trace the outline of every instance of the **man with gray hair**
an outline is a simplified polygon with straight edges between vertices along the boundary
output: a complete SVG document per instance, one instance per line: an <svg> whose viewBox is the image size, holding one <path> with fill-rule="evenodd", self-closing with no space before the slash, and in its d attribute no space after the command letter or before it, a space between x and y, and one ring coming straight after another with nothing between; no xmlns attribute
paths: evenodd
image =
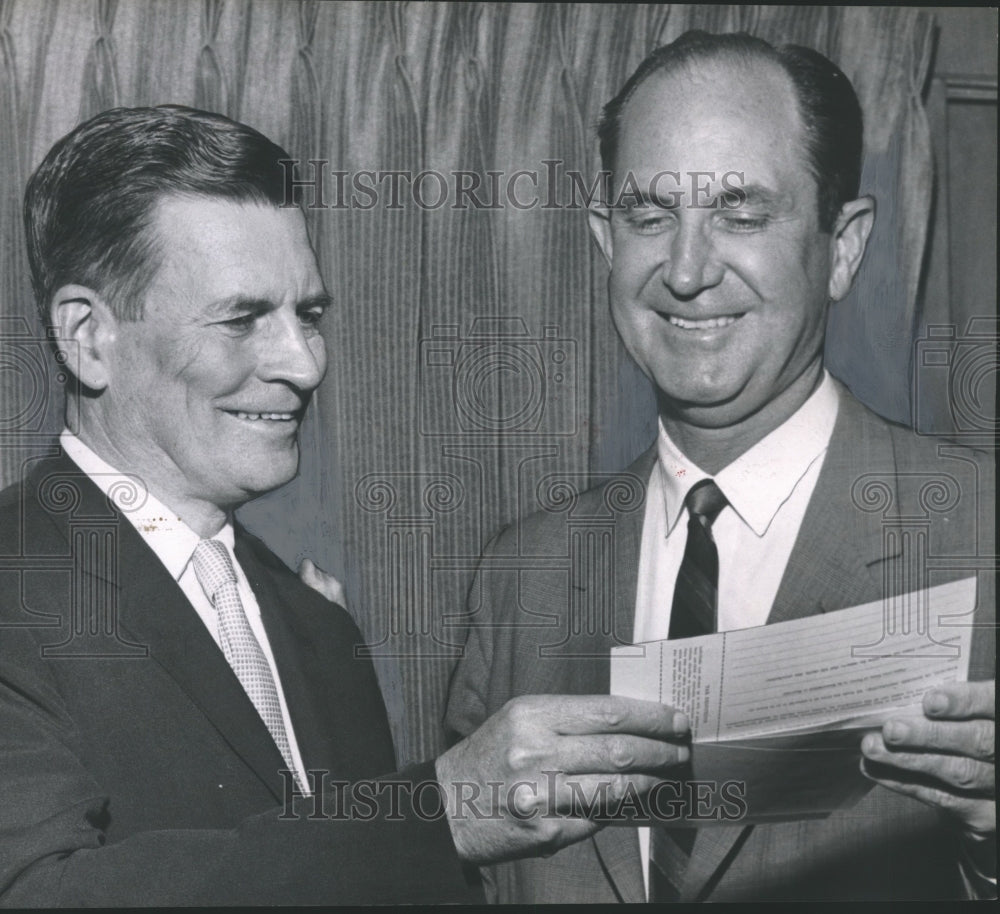
<svg viewBox="0 0 1000 914"><path fill-rule="evenodd" d="M298 430L327 364L321 321L331 303L293 196L285 151L251 128L215 114L174 106L105 111L58 141L31 178L25 204L29 256L36 299L68 379L67 414L78 420L0 501L0 898L8 905L312 904L474 901L482 897L469 864L551 851L593 833L599 824L572 812L573 789L609 787L612 800L627 784L645 789L689 751L679 744L688 724L658 704L607 697L538 697L513 703L438 759L397 773L388 723L370 660L356 649L362 637L348 613L309 588L232 518L236 507L289 481L298 470Z"/></svg>

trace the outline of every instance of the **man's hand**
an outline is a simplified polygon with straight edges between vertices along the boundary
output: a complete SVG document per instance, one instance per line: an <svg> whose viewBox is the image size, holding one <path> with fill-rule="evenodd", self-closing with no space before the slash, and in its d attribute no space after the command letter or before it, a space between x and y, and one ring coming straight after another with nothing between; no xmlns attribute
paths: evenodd
<svg viewBox="0 0 1000 914"><path fill-rule="evenodd" d="M306 558L299 565L298 573L301 581L319 593L327 599L346 608L346 600L343 587L336 578L318 568L310 559Z"/></svg>
<svg viewBox="0 0 1000 914"><path fill-rule="evenodd" d="M916 798L947 813L966 831L978 836L996 835L995 757L994 752L995 681L950 684L926 693L923 702L924 717L890 720L884 724L881 733L869 733L862 742L862 770L869 778L891 789Z"/></svg>
<svg viewBox="0 0 1000 914"><path fill-rule="evenodd" d="M461 859L483 864L535 854L548 854L593 834L602 826L583 815L579 806L597 796L606 799L597 810L605 813L626 795L643 795L663 777L665 768L688 760L689 748L679 744L689 735L686 716L658 703L608 696L566 696L544 695L514 698L471 735L437 759L436 770L445 798L452 834Z"/></svg>

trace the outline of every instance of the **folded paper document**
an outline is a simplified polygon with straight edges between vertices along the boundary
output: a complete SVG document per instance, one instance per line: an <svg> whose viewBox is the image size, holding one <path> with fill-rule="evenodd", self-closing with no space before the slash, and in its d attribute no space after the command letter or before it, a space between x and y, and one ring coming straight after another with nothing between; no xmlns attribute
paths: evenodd
<svg viewBox="0 0 1000 914"><path fill-rule="evenodd" d="M722 792L721 784L732 782L744 793L743 822L761 822L826 815L857 800L872 785L859 771L861 736L892 717L919 716L923 693L943 683L967 679L977 584L974 577L865 605L781 623L685 639L633 645L612 649L611 693L665 703L685 712L692 723L692 782L706 782L701 806L690 800L700 789L689 790L685 818L691 825L730 824L733 808L712 798L733 795L737 787Z"/></svg>

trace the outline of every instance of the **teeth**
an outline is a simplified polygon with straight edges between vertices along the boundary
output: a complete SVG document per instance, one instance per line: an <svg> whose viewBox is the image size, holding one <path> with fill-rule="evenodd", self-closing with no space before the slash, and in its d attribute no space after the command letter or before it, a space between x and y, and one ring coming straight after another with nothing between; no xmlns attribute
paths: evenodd
<svg viewBox="0 0 1000 914"><path fill-rule="evenodd" d="M736 322L738 316L729 316L700 320L688 320L672 315L667 315L669 322L673 325L685 330L706 329L714 329L728 326Z"/></svg>
<svg viewBox="0 0 1000 914"><path fill-rule="evenodd" d="M238 418L251 421L263 420L280 421L289 421L295 418L293 413L259 413L237 412L235 414Z"/></svg>

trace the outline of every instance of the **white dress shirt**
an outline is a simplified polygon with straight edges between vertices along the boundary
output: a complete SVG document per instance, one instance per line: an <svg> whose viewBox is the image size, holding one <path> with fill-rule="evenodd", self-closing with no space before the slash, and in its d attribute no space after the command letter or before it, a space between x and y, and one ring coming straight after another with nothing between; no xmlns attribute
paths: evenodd
<svg viewBox="0 0 1000 914"><path fill-rule="evenodd" d="M60 436L60 444L65 452L115 504L136 530L180 587L221 650L216 611L197 578L191 559L201 538L173 512L148 491L144 491L134 504L125 503L121 497L132 487L114 485L122 479L138 480L113 468L77 437L65 429ZM272 650L263 623L258 602L234 553L234 529L230 518L212 538L225 544L235 571L238 590L248 621L266 659L274 679L290 749L300 786L308 782Z"/></svg>
<svg viewBox="0 0 1000 914"><path fill-rule="evenodd" d="M634 643L667 639L674 588L686 545L688 513L683 502L689 490L700 480L713 478L728 501L711 528L719 555L718 630L723 631L765 625L821 469L837 417L839 397L831 377L825 372L820 385L794 415L713 477L684 456L659 424L658 457L649 480L639 562L633 639ZM649 829L641 828L639 833L644 879L648 881Z"/></svg>

